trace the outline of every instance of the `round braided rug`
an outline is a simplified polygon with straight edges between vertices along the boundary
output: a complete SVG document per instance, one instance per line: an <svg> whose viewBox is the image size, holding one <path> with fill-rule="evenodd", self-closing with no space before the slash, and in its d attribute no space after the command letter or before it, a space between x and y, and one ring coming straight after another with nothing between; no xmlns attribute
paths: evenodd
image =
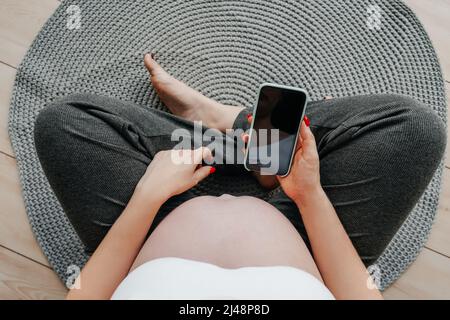
<svg viewBox="0 0 450 320"><path fill-rule="evenodd" d="M38 112L55 99L74 92L91 92L134 102L148 108L164 109L151 86L142 62L144 52L155 51L159 61L170 73L212 98L231 105L253 106L258 86L265 81L306 88L314 100L327 95L338 97L363 94L384 93L406 94L426 104L446 120L446 101L444 85L439 63L432 45L424 29L410 9L399 0L355 0L351 1L321 0L269 0L220 1L206 0L148 0L68 1L63 2L39 33L18 70L10 114L10 134L19 165L24 197L29 219L37 239L49 261L61 278L66 279L72 273L71 265L83 266L87 258L80 241L64 214L43 173L34 149L33 136L34 121ZM441 185L442 165L422 198L378 262L382 278L381 285L384 289L400 275L417 256L428 236L436 213ZM198 193L218 194L224 192L265 196L252 180L235 178L221 178L199 188ZM80 28L73 28L74 13L81 11Z"/></svg>

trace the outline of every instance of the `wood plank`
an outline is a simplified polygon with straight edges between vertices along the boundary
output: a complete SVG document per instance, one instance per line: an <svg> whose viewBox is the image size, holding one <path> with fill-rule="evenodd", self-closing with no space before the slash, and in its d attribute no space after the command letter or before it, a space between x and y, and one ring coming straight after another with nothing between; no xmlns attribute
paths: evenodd
<svg viewBox="0 0 450 320"><path fill-rule="evenodd" d="M450 258L450 169L445 169L444 174L444 179L442 191L440 200L439 211L428 242L427 247L444 255Z"/></svg>
<svg viewBox="0 0 450 320"><path fill-rule="evenodd" d="M10 104L11 97L16 71L15 69L11 67L4 64L0 63L0 151L10 155L14 155L11 145L8 133L8 115Z"/></svg>
<svg viewBox="0 0 450 320"><path fill-rule="evenodd" d="M450 21L449 17L450 7L450 0L403 0L414 11L425 27L437 51L444 72L444 76L447 81L450 81Z"/></svg>
<svg viewBox="0 0 450 320"><path fill-rule="evenodd" d="M394 285L395 288L391 292L387 292L387 296L394 296L395 294L399 295L399 290L404 293L405 293L408 298L415 299L422 299L426 300L431 299L450 299L450 259L444 256L434 252L428 249L424 249L416 261L403 275ZM407 298L403 295L402 299Z"/></svg>
<svg viewBox="0 0 450 320"><path fill-rule="evenodd" d="M15 67L19 65L28 48L43 25L58 6L60 2L56 0L2 0L0 14L0 61Z"/></svg>
<svg viewBox="0 0 450 320"><path fill-rule="evenodd" d="M383 295L384 299L389 300L412 300L413 298L406 292L405 292L393 285L385 291L384 290Z"/></svg>
<svg viewBox="0 0 450 320"><path fill-rule="evenodd" d="M37 243L31 229L26 213L23 201L17 168L15 159L2 154L0 154L0 245L10 249L45 265L49 265L47 260Z"/></svg>
<svg viewBox="0 0 450 320"><path fill-rule="evenodd" d="M31 299L36 300L59 299L64 299L67 291L63 284L52 270L2 247L0 247L0 300L13 299Z"/></svg>

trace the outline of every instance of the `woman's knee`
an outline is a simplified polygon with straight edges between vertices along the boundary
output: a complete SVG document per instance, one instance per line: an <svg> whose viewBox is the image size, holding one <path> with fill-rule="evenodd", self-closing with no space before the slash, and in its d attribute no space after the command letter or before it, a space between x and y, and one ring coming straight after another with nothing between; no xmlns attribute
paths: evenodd
<svg viewBox="0 0 450 320"><path fill-rule="evenodd" d="M38 154L42 150L52 146L52 140L60 136L63 128L61 119L65 116L64 115L67 111L64 105L53 104L46 107L40 111L36 119L34 129L34 136L35 144Z"/></svg>
<svg viewBox="0 0 450 320"><path fill-rule="evenodd" d="M82 95L70 95L54 102L50 104L40 111L35 121L34 134L35 146L39 154L42 151L48 151L49 148L54 148L58 145L64 145L64 141L68 134L70 134L70 129L77 120L86 113L80 106L83 104L76 103L84 96Z"/></svg>
<svg viewBox="0 0 450 320"><path fill-rule="evenodd" d="M441 161L445 152L447 141L447 129L445 123L435 111L430 107L416 100L406 96L396 96L396 106L401 110L403 119L402 130L406 138L413 144L419 144L425 148L423 149L428 151L427 157L428 156L437 161Z"/></svg>

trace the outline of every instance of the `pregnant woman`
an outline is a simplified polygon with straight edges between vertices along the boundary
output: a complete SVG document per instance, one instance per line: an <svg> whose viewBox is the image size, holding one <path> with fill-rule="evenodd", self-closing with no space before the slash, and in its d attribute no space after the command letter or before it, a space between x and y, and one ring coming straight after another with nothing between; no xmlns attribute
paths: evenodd
<svg viewBox="0 0 450 320"><path fill-rule="evenodd" d="M326 100L309 104L308 117L302 125L300 141L290 175L285 178L256 178L267 188L277 188L267 202L253 197L235 197L230 195L197 197L192 188L211 175L226 174L213 167L200 164L211 157L211 151L201 146L194 146L194 150L172 151L171 133L178 128L194 131L194 121L202 121L205 126L223 132L228 129L249 129L249 109L222 105L204 96L172 77L161 68L151 55L147 54L145 60L153 85L163 102L173 114L152 110L109 98L86 94L72 95L44 109L37 118L35 129L36 148L43 168L54 191L91 257L80 276L81 288L69 291L68 299L334 299L378 299L382 296L371 284L366 268L379 257L425 190L442 158L446 143L445 125L431 109L407 97L396 95L375 95ZM191 164L176 164L171 160L175 152L192 160Z"/></svg>

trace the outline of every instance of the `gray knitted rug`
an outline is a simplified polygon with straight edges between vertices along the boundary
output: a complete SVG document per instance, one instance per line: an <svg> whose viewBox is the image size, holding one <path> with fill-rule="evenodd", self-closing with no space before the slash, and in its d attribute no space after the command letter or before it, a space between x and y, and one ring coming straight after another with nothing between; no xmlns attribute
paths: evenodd
<svg viewBox="0 0 450 320"><path fill-rule="evenodd" d="M412 11L399 0L266 0L223 1L205 0L132 0L85 1L66 0L57 10L40 32L18 70L10 114L10 133L19 166L27 212L36 237L51 264L63 280L73 273L72 265L82 266L87 259L80 241L64 214L43 173L34 149L33 136L34 121L39 111L56 98L75 92L92 92L134 102L146 107L163 108L148 80L148 75L142 64L143 53L153 50L161 63L171 73L205 94L226 104L252 106L258 86L266 81L306 88L314 100L329 95L340 97L359 94L394 93L409 95L428 105L446 121L446 101L443 78L435 52L428 36ZM384 288L397 278L414 260L426 241L436 213L441 185L441 166L419 203L378 262ZM245 180L234 179L221 184L236 194L257 194L261 191ZM211 184L203 188L216 194L220 191Z"/></svg>

